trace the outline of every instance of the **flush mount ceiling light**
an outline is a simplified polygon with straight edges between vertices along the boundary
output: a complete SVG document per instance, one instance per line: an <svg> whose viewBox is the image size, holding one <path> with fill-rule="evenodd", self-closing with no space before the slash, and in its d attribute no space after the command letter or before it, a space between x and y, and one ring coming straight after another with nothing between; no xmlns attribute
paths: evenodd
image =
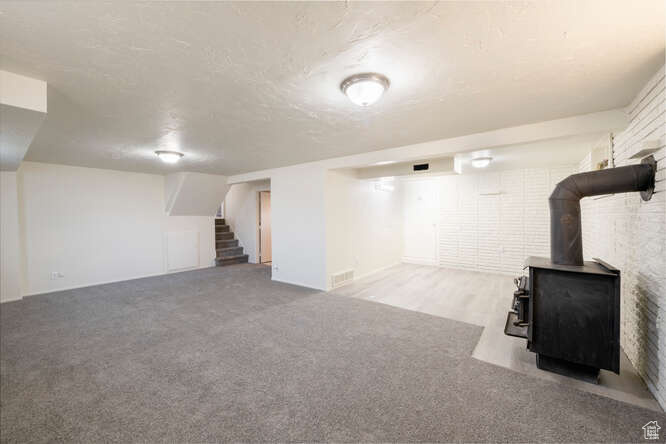
<svg viewBox="0 0 666 444"><path fill-rule="evenodd" d="M155 151L155 153L163 162L172 164L178 162L184 155L185 154L179 152L173 151L165 151L161 150L159 151Z"/></svg>
<svg viewBox="0 0 666 444"><path fill-rule="evenodd" d="M375 73L363 73L351 76L347 78L341 83L340 87L343 93L347 95L352 102L360 106L368 106L378 101L389 87L390 83L389 79L383 75Z"/></svg>
<svg viewBox="0 0 666 444"><path fill-rule="evenodd" d="M492 157L480 157L476 158L473 158L471 162L473 167L478 168L483 168L487 167L490 163L492 159Z"/></svg>

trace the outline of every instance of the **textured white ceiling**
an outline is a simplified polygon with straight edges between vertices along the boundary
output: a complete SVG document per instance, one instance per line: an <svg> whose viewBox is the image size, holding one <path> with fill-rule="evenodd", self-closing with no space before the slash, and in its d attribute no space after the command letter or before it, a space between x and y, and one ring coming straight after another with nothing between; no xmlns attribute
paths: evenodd
<svg viewBox="0 0 666 444"><path fill-rule="evenodd" d="M123 3L0 2L0 67L49 82L49 114L26 155L27 160L160 173L182 170L230 174L375 150L624 106L664 60L664 4L662 0L612 1L561 0L532 2L353 3L211 3L207 2ZM370 108L355 107L339 92L338 85L347 75L365 71L379 71L391 79L391 89L381 102ZM154 157L154 149L178 149L187 155L176 167L164 165Z"/></svg>

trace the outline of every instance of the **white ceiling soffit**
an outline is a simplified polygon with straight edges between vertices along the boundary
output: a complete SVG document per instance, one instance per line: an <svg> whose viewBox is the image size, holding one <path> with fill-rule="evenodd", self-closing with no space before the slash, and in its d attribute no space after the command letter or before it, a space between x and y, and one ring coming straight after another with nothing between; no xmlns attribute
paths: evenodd
<svg viewBox="0 0 666 444"><path fill-rule="evenodd" d="M10 106L0 103L0 170L5 171L16 171L24 157L35 135L38 131L44 120L46 114L44 113L23 108Z"/></svg>
<svg viewBox="0 0 666 444"><path fill-rule="evenodd" d="M291 3L129 2L1 2L0 12L0 67L44 80L49 84L49 114L27 153L27 160L159 173L181 171L232 174L400 146L625 106L663 62L665 21L663 1L556 0L533 2L295 2ZM347 75L368 71L384 73L392 83L386 95L374 106L363 108L353 105L339 90L340 83ZM186 155L175 167L156 161L155 149L177 149Z"/></svg>
<svg viewBox="0 0 666 444"><path fill-rule="evenodd" d="M388 164L352 169L356 178L363 179L393 176L413 177L459 173L464 174L470 174L491 171L499 171L529 168L577 165L591 150L603 136L608 137L608 133L593 133L497 147L456 154L455 158L460 162L460 172L454 170L454 157L446 157ZM472 158L488 157L492 159L489 165L484 168L476 168L472 166ZM421 171L413 171L414 164L428 164L429 169Z"/></svg>
<svg viewBox="0 0 666 444"><path fill-rule="evenodd" d="M443 157L432 159L424 159L416 161L394 163L383 165L377 165L368 167L353 169L354 176L359 179L368 179L381 177L423 175L431 175L454 174L454 157ZM414 165L422 165L427 163L427 169L418 171L414 169Z"/></svg>
<svg viewBox="0 0 666 444"><path fill-rule="evenodd" d="M489 171L499 171L517 169L553 166L577 165L591 150L594 145L604 134L596 133L520 144L479 150L455 155L461 166L460 173L464 174L477 173ZM489 165L484 168L477 168L472 165L472 159L480 157L491 157L492 159Z"/></svg>
<svg viewBox="0 0 666 444"><path fill-rule="evenodd" d="M45 82L18 75L4 71L0 71L0 171L16 171L20 163L25 156L33 139L44 120L47 110L47 86Z"/></svg>
<svg viewBox="0 0 666 444"><path fill-rule="evenodd" d="M165 193L166 213L170 216L214 216L225 197L231 185L227 184L227 178L224 176L190 172L168 174L165 178Z"/></svg>

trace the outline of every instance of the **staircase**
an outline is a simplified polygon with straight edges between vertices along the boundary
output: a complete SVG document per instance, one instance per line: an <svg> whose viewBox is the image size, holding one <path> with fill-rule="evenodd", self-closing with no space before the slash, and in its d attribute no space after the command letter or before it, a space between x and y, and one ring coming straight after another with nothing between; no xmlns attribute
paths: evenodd
<svg viewBox="0 0 666 444"><path fill-rule="evenodd" d="M243 247L239 245L239 241L234 238L234 233L230 231L230 226L226 224L224 219L215 219L216 261L216 266L221 266L248 262L248 255L243 253Z"/></svg>

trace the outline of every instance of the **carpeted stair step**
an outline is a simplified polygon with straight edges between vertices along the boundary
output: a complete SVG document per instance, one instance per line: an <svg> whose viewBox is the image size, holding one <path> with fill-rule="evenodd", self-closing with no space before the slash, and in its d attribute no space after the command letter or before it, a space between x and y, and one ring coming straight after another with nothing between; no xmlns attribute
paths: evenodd
<svg viewBox="0 0 666 444"><path fill-rule="evenodd" d="M223 240L230 240L234 239L234 233L232 232L224 232L220 233L216 233L216 241Z"/></svg>
<svg viewBox="0 0 666 444"><path fill-rule="evenodd" d="M229 232L230 230L230 226L228 225L216 224L215 227L215 232L218 233L225 232Z"/></svg>
<svg viewBox="0 0 666 444"><path fill-rule="evenodd" d="M215 219L215 224L218 225L225 225L226 223L224 218L220 219Z"/></svg>
<svg viewBox="0 0 666 444"><path fill-rule="evenodd" d="M233 239L229 240L217 240L216 243L216 249L219 249L231 247L235 247L239 245L239 241L236 239Z"/></svg>
<svg viewBox="0 0 666 444"><path fill-rule="evenodd" d="M216 265L221 266L234 264L247 263L248 261L248 257L250 257L246 254L241 254L243 255L232 256L221 258L216 258Z"/></svg>
<svg viewBox="0 0 666 444"><path fill-rule="evenodd" d="M219 248L216 251L217 255L216 253L217 258L237 257L243 255L243 247L241 246L233 246L235 247Z"/></svg>

